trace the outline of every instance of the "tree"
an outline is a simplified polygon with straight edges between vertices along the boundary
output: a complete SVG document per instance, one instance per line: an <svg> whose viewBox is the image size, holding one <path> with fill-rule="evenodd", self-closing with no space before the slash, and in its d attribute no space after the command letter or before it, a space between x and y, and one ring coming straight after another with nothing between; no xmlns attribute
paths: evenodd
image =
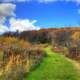
<svg viewBox="0 0 80 80"><path fill-rule="evenodd" d="M56 32L55 36L54 40L55 38L55 43L56 43L61 46L70 46L71 44L71 32L69 31L61 31L63 32L59 31L61 32Z"/></svg>

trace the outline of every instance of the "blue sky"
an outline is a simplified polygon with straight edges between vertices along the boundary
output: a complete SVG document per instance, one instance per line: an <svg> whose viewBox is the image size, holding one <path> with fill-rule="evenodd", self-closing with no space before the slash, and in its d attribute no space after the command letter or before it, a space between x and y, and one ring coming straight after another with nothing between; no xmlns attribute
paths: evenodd
<svg viewBox="0 0 80 80"><path fill-rule="evenodd" d="M80 14L78 13L79 5L78 7L75 3L69 2L57 2L45 3L47 4L43 3L32 2L30 3L16 3L17 7L16 5L16 14L17 18L24 18L22 19L27 18L31 20L37 19L35 20L39 21L35 24L38 26L45 27L61 27L65 26L63 27L68 26L78 26L78 22L80 19Z"/></svg>
<svg viewBox="0 0 80 80"><path fill-rule="evenodd" d="M6 4L11 4L12 6L11 6L12 8L11 9L9 9L8 10L6 9L6 11L1 10L2 13L6 12L5 13L8 13L9 10L11 10L11 13L13 13L14 15L11 14L10 15L6 15L6 14L5 15L1 15L1 19L2 19L2 17L5 19L5 21L4 20L1 20L1 21L4 21L4 23L1 22L1 26L3 26L3 27L8 27L8 28L11 27L12 30L15 24L15 26L18 26L18 27L14 28L14 32L16 28L19 29L19 28L21 29L21 28L23 28L23 26L25 26L26 27L27 24L29 24L29 26L27 26L29 28L30 26L33 26L31 27L32 28L34 27L35 30L37 26L37 29L39 29L39 28L54 28L57 27L57 28L60 28L60 27L67 27L68 26L72 27L72 26L76 26L76 27L80 25L80 0L12 0L10 1L10 0L3 0L1 1L2 3L0 3L0 6L1 4L5 4L3 6L1 6L2 7L2 9L4 9L5 10L4 8L6 7L4 7ZM23 30L26 30L27 28L23 29ZM13 8L13 5L16 6ZM23 25L23 23L26 25ZM20 25L23 25L23 26L20 26ZM21 22L22 24L20 24ZM8 7L9 8L9 7ZM7 12L6 11L7 11ZM26 22L27 21L27 22ZM16 23L17 23L17 24ZM26 24L25 24L26 23ZM19 24L19 25L18 24Z"/></svg>

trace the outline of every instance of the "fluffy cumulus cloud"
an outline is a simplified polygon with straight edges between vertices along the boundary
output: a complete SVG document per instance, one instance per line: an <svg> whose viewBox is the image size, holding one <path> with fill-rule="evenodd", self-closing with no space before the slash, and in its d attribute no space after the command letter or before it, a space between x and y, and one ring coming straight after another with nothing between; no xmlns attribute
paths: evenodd
<svg viewBox="0 0 80 80"><path fill-rule="evenodd" d="M28 19L19 19L11 18L10 21L10 25L9 30L12 31L17 31L18 30L20 32L28 30L37 30L41 28L38 27L33 25L38 21L35 20L31 21Z"/></svg>
<svg viewBox="0 0 80 80"><path fill-rule="evenodd" d="M3 3L1 4L0 5L0 24L3 24L4 23L7 16L15 16L14 12L16 5L15 4L7 3L8 4Z"/></svg>
<svg viewBox="0 0 80 80"><path fill-rule="evenodd" d="M11 18L9 22L10 24L10 26L8 27L2 24L0 24L0 34L4 33L5 32L11 31L12 32L16 32L18 29L19 32L31 30L39 30L40 28L40 27L33 25L38 21L34 20L30 21L29 19L19 19Z"/></svg>
<svg viewBox="0 0 80 80"><path fill-rule="evenodd" d="M34 20L30 21L29 19L19 19L11 18L9 22L10 24L9 28L8 26L7 28L6 26L1 24L0 27L0 33L9 32L7 31L16 32L18 29L19 32L31 30L39 30L41 28L37 26L35 26L35 23L38 21Z"/></svg>
<svg viewBox="0 0 80 80"><path fill-rule="evenodd" d="M9 23L10 25L9 26L5 26L4 23L5 22L7 16L10 16L11 17L13 16L14 17L15 16L15 8L16 8L16 5L11 3L2 3L0 4L0 34L8 31L17 31L17 30L21 32L21 31L25 31L25 30L37 30L40 29L40 28L34 25L37 22L36 20L30 21L29 19L15 19L15 18L10 18ZM17 0L17 1L25 1L25 0ZM12 1L12 0L7 0L7 1ZM29 1L29 0L26 1ZM15 1L16 1L16 0Z"/></svg>

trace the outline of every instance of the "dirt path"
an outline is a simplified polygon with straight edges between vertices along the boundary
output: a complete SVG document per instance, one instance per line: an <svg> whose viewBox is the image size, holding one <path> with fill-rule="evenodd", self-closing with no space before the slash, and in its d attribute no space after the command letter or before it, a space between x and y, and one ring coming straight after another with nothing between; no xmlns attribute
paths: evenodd
<svg viewBox="0 0 80 80"><path fill-rule="evenodd" d="M80 63L76 62L78 61L73 61L74 66L79 70L80 70Z"/></svg>
<svg viewBox="0 0 80 80"><path fill-rule="evenodd" d="M80 70L80 63L74 60L69 59L67 58L68 61L72 62L73 65L79 70Z"/></svg>
<svg viewBox="0 0 80 80"><path fill-rule="evenodd" d="M80 67L80 63L74 60L72 60L68 58L66 59L71 62L77 70L78 76L80 77ZM80 78L79 78L78 80L80 80Z"/></svg>

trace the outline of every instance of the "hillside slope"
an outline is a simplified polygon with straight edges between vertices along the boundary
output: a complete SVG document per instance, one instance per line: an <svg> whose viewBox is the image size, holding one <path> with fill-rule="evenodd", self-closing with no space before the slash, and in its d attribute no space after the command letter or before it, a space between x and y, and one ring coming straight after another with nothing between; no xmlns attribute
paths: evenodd
<svg viewBox="0 0 80 80"><path fill-rule="evenodd" d="M80 80L80 76L77 70L76 68L75 70L75 68L71 62L72 61L68 61L65 57L58 54L56 54L52 52L50 47L46 47L48 48L45 48L46 53L47 51L48 57L45 58L41 64L36 70L32 71L28 77L29 78L24 79L27 80Z"/></svg>

